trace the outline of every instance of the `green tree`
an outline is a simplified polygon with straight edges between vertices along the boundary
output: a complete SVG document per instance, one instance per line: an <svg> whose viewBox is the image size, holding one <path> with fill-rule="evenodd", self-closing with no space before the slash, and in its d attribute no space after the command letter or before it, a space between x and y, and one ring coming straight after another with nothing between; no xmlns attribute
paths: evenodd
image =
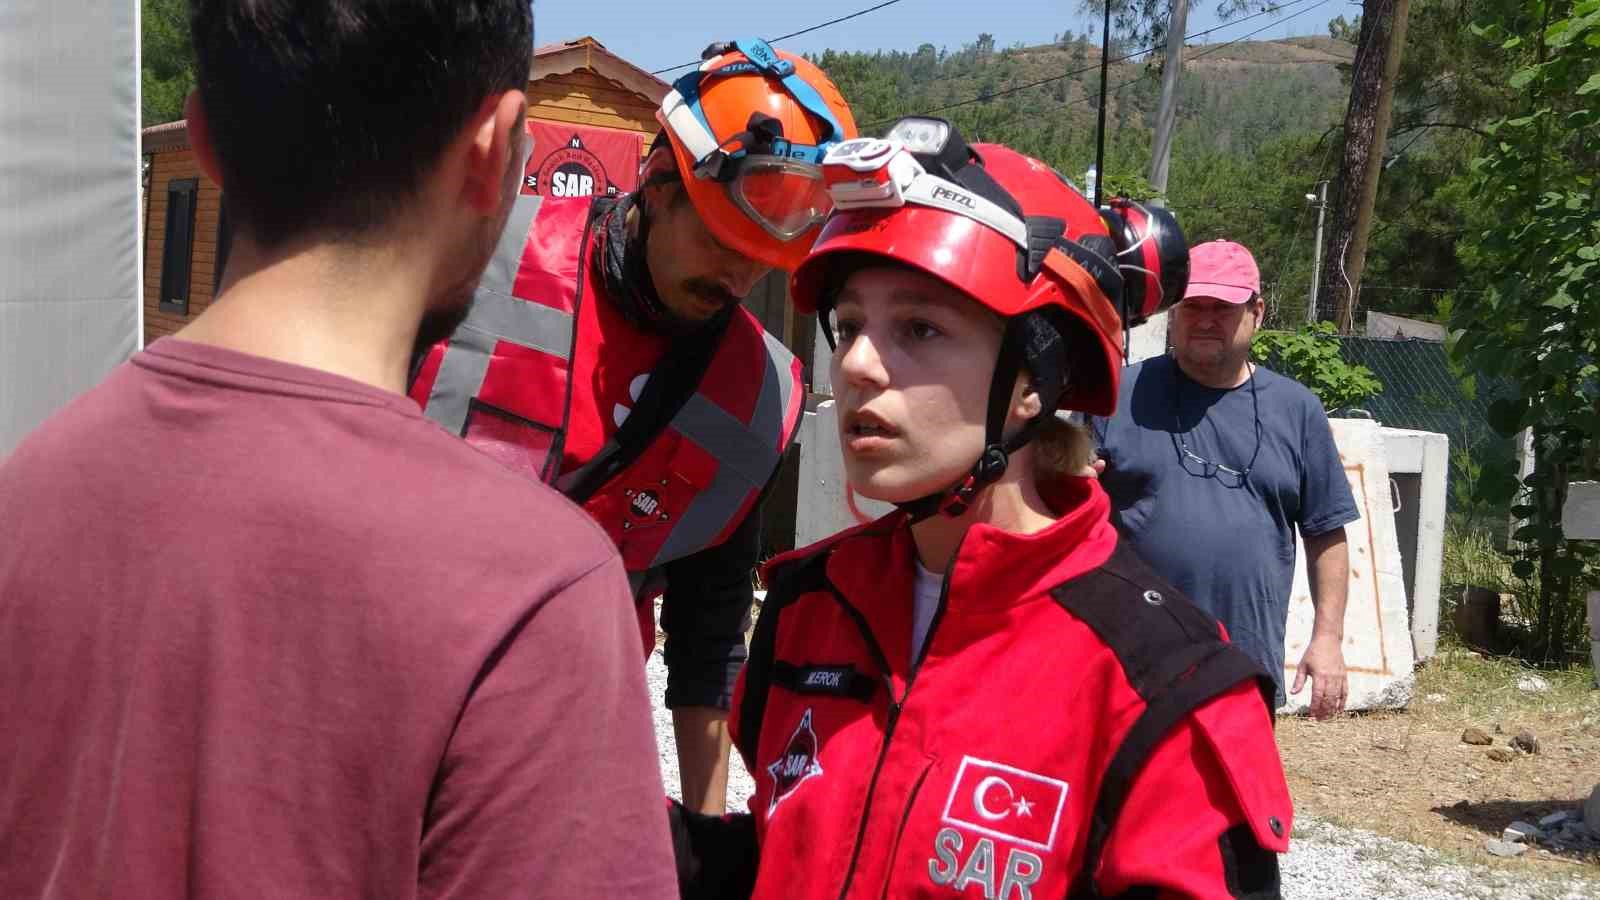
<svg viewBox="0 0 1600 900"><path fill-rule="evenodd" d="M1600 474L1596 454L1600 439L1600 145L1600 0L1528 0L1521 6L1477 29L1477 33L1522 64L1506 83L1524 98L1520 114L1500 117L1485 128L1490 137L1473 166L1473 201L1495 211L1493 224L1469 238L1462 253L1470 267L1484 276L1486 293L1452 303L1450 350L1459 363L1477 372L1511 379L1517 394L1490 405L1490 424L1504 436L1532 428L1536 473L1521 482L1507 466L1485 474L1483 487L1490 502L1515 502L1511 513L1527 522L1513 536L1523 548L1513 570L1521 577L1539 580L1537 614L1527 652L1537 660L1559 660L1582 624L1581 588L1600 583L1595 566L1600 557L1592 545L1565 540L1561 522L1568 481ZM1530 17L1540 23L1531 33L1511 30Z"/></svg>
<svg viewBox="0 0 1600 900"><path fill-rule="evenodd" d="M1539 27L1537 8L1520 0L1413 0L1408 19L1406 44L1395 91L1395 105L1383 175L1380 181L1360 300L1363 306L1408 315L1431 316L1436 303L1458 293L1465 298L1480 289L1462 257L1467 237L1493 225L1498 210L1475 201L1471 160L1480 153L1487 123L1518 111L1524 100L1507 82L1518 64L1517 56L1472 33L1473 17L1491 17L1510 33L1533 34Z"/></svg>
<svg viewBox="0 0 1600 900"><path fill-rule="evenodd" d="M1331 38L1353 44L1357 43L1361 25L1361 16L1357 15L1353 21L1347 21L1343 15L1339 15L1328 23L1328 30Z"/></svg>
<svg viewBox="0 0 1600 900"><path fill-rule="evenodd" d="M1343 359L1338 332L1331 322L1320 322L1304 325L1297 332L1259 331L1252 342L1252 351L1257 358L1279 369L1311 390L1328 410L1354 407L1381 392L1384 387L1369 368Z"/></svg>
<svg viewBox="0 0 1600 900"><path fill-rule="evenodd" d="M142 123L146 126L182 119L184 100L195 84L194 57L190 39L187 0L141 0L141 63Z"/></svg>

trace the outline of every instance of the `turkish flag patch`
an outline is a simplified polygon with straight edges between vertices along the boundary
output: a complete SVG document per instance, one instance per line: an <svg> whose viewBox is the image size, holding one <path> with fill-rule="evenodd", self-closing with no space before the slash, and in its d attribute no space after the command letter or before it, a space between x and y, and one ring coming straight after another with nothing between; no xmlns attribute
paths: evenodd
<svg viewBox="0 0 1600 900"><path fill-rule="evenodd" d="M1045 851L1053 850L1069 787L1067 782L1001 764L964 755L949 795L941 820L947 824Z"/></svg>

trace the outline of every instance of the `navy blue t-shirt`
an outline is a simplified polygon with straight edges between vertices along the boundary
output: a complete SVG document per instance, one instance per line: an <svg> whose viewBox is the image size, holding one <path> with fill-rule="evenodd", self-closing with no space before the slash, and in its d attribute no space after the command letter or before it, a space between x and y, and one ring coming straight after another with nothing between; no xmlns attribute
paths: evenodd
<svg viewBox="0 0 1600 900"><path fill-rule="evenodd" d="M1101 480L1113 503L1113 519L1122 535L1155 570L1224 623L1234 643L1258 660L1279 684L1279 704L1283 702L1285 629L1295 561L1295 526L1304 535L1321 535L1359 518L1323 407L1314 395L1298 382L1258 366L1247 383L1232 389L1213 389L1186 378L1172 357L1162 355L1124 370L1115 417L1090 421L1107 468ZM1244 479L1217 466L1238 472L1249 471Z"/></svg>

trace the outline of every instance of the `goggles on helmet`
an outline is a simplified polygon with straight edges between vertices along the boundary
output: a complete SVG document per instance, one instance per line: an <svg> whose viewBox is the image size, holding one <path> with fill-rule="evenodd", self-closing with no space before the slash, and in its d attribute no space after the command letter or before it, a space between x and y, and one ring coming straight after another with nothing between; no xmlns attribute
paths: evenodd
<svg viewBox="0 0 1600 900"><path fill-rule="evenodd" d="M678 79L661 105L666 122L694 160L694 177L722 183L735 207L779 241L790 241L824 221L833 208L821 179L821 161L844 131L816 89L797 75L793 63L777 56L763 40L742 40L707 48L715 57L729 51L741 52L747 59L717 66L709 62ZM756 72L776 79L800 106L822 123L826 138L815 145L794 143L783 137L781 123L759 114L753 115L746 130L719 142L699 104L701 86L707 79Z"/></svg>
<svg viewBox="0 0 1600 900"><path fill-rule="evenodd" d="M819 166L778 156L752 155L736 161L733 177L726 182L726 189L735 206L769 234L781 241L792 240L825 220L834 206L822 179Z"/></svg>

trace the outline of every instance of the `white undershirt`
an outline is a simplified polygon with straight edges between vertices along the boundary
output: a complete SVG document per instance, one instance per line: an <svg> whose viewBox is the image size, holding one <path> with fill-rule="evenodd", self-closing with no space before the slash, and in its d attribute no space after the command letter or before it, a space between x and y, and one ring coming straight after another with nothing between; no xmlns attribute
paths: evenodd
<svg viewBox="0 0 1600 900"><path fill-rule="evenodd" d="M926 641L931 624L939 603L943 579L942 575L928 570L914 559L915 575L913 598L911 659L914 664Z"/></svg>

